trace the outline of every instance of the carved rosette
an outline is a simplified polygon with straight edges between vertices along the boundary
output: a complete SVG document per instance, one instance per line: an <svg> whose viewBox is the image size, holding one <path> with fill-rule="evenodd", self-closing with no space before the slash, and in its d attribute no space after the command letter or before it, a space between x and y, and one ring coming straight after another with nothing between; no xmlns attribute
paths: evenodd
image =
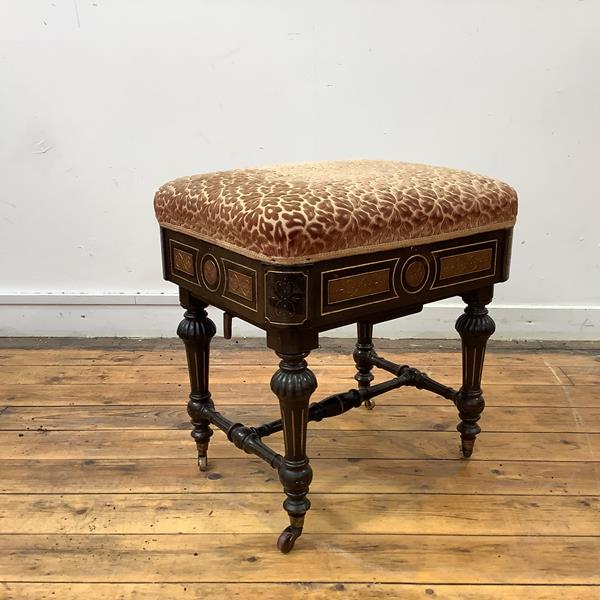
<svg viewBox="0 0 600 600"><path fill-rule="evenodd" d="M268 271L265 275L265 287L266 291L265 314L266 319L272 324L289 325L298 325L304 323L307 318L307 277L305 273L298 271Z"/></svg>

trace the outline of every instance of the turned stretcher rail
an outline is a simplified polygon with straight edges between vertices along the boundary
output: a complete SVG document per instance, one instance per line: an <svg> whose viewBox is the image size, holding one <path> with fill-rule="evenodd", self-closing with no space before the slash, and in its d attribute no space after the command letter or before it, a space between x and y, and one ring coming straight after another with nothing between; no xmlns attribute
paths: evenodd
<svg viewBox="0 0 600 600"><path fill-rule="evenodd" d="M434 380L419 370L405 365L399 365L372 353L369 359L373 365L395 375L392 379L376 384L332 395L310 405L307 414L307 421L312 422L339 415L359 406L372 398L403 386L411 386L433 392L456 403L459 392ZM256 455L275 469L279 469L284 458L260 440L283 429L282 419L278 419L256 427L249 427L237 422L232 421L216 410L213 404L206 403L201 410L201 416L224 432L232 443L247 453Z"/></svg>
<svg viewBox="0 0 600 600"><path fill-rule="evenodd" d="M398 365L373 353L369 358L372 364L395 375L393 379L377 384L332 395L309 406L307 417L307 421L320 421L326 418L339 415L359 406L372 398L397 388L405 386L411 386L433 392L456 403L458 391L439 383L417 369L404 365ZM281 431L283 427L281 418L254 428L259 438L266 437L274 433Z"/></svg>
<svg viewBox="0 0 600 600"><path fill-rule="evenodd" d="M418 389L425 389L452 401L456 405L459 391L440 383L430 377L425 373L415 368L410 367L406 365L399 365L379 356L372 351L370 358L371 363L376 367L396 375L405 372L408 376L408 380L404 385L412 386Z"/></svg>
<svg viewBox="0 0 600 600"><path fill-rule="evenodd" d="M228 439L237 447L249 454L254 454L266 462L274 469L279 469L283 462L283 456L277 453L261 441L255 428L248 427L238 422L233 422L216 410L212 404L205 404L201 410L201 416L217 427L226 434Z"/></svg>
<svg viewBox="0 0 600 600"><path fill-rule="evenodd" d="M320 421L326 418L342 414L353 408L359 407L362 403L371 398L382 394L407 384L408 379L405 374L402 374L392 379L382 383L363 388L355 389L329 396L324 399L309 406L307 417L307 421ZM255 428L257 433L262 438L282 430L282 423L281 418Z"/></svg>

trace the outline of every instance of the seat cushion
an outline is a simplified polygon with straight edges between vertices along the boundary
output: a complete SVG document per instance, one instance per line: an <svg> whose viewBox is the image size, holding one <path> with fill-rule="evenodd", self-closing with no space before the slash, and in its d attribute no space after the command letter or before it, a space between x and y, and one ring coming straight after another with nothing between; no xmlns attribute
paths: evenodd
<svg viewBox="0 0 600 600"><path fill-rule="evenodd" d="M286 264L306 263L341 256L419 244L514 226L517 210L517 195L509 185L491 178L459 170L393 161L358 160L306 163L226 171L183 177L165 184L156 193L154 206L157 218L162 227L182 232L258 259Z"/></svg>

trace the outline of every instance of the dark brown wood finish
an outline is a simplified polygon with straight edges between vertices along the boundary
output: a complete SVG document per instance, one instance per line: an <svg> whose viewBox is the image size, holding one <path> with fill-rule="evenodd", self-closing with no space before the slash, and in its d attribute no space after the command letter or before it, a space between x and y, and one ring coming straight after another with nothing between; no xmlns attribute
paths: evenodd
<svg viewBox="0 0 600 600"><path fill-rule="evenodd" d="M307 366L306 353L288 354L278 353L281 360L278 368L271 380L271 389L278 397L281 411L285 450L284 460L279 468L279 477L287 497L283 505L290 518L290 526L283 531L278 541L278 548L284 553L289 552L302 532L305 514L310 507L310 502L306 497L312 477L312 470L306 452L306 435L308 416L308 405L310 397L317 387L317 381L312 371Z"/></svg>
<svg viewBox="0 0 600 600"><path fill-rule="evenodd" d="M355 375L355 379L358 383L359 388L368 387L374 378L372 373L373 365L371 358L374 348L372 339L373 331L373 326L371 323L357 322L357 340L353 354L353 358L358 372ZM374 402L371 398L365 401L365 407L369 410L374 409Z"/></svg>
<svg viewBox="0 0 600 600"><path fill-rule="evenodd" d="M192 434L197 444L200 469L206 469L211 423L225 432L229 440L245 452L255 454L277 470L286 495L284 506L291 520L278 539L278 548L288 553L302 532L305 514L311 506L307 496L312 474L306 449L306 423L338 415L363 404L372 409L374 397L405 385L432 391L457 405L463 457L470 457L479 428L478 421L484 406L481 382L486 343L495 326L485 306L492 300L493 285L508 279L512 230L499 230L455 239L292 266L261 261L177 232L162 230L164 277L179 285L186 314L177 332L186 345L191 386L188 408L194 429ZM234 422L215 410L208 388L208 360L210 340L217 330L204 309L209 303L225 311L225 335L231 337L231 319L236 316L267 331L267 344L282 360L270 383L280 402L281 419L253 428ZM468 304L456 325L463 347L463 380L460 390L455 390L406 365L397 364L376 355L372 341L373 324L421 311L424 304L459 295ZM319 332L357 322L357 342L353 353L358 388L328 397L309 406L309 400L318 385L305 360L312 349L317 348ZM285 455L276 454L261 438L283 430ZM373 386L373 367L392 373L393 378Z"/></svg>
<svg viewBox="0 0 600 600"><path fill-rule="evenodd" d="M211 338L216 334L216 327L212 320L208 318L206 310L207 305L196 299L184 289L180 287L180 303L186 310L177 330L177 334L183 341L185 345L191 389L188 404L188 411L193 427L192 436L197 444L197 457L199 469L203 471L207 469L207 452L210 439L213 433L209 425L209 421L202 416L202 408L208 404L212 404L211 395L208 388L209 374L209 349Z"/></svg>
<svg viewBox="0 0 600 600"><path fill-rule="evenodd" d="M462 344L462 386L458 394L456 402L461 420L457 428L461 435L462 456L471 457L476 437L481 430L477 423L484 408L485 404L481 388L481 383L487 340L495 332L495 323L488 313L486 306L491 302L494 289L490 286L465 295L463 299L467 305L464 312L458 319L456 323L456 329L461 336Z"/></svg>
<svg viewBox="0 0 600 600"><path fill-rule="evenodd" d="M508 278L508 257L510 253L511 230L500 230L422 245L331 259L312 264L292 266L259 261L178 232L163 229L163 250L165 278L188 290L199 299L241 318L267 331L270 347L277 351L290 352L289 343L299 335L304 339L294 351L299 350L308 343L311 349L318 346L318 332L361 321L373 324L421 311L424 304L459 295L504 281ZM291 327L297 332L284 332Z"/></svg>

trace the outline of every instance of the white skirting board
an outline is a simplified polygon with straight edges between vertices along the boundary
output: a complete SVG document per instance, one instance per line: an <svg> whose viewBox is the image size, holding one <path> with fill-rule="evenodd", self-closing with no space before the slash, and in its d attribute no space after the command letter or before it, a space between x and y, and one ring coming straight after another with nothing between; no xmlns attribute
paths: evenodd
<svg viewBox="0 0 600 600"><path fill-rule="evenodd" d="M173 337L178 323L182 317L176 294L0 294L0 336L149 337ZM514 306L491 303L490 312L496 322L497 330L494 339L543 340L600 340L600 306L538 306L530 305ZM406 338L439 339L455 338L454 322L463 309L463 303L446 301L426 306L421 313L375 326L375 337L399 339ZM244 337L260 337L265 333L239 319L233 319L233 335ZM327 337L355 337L355 326L348 326L326 332ZM208 312L217 325L218 334L222 333L222 312L211 307Z"/></svg>

